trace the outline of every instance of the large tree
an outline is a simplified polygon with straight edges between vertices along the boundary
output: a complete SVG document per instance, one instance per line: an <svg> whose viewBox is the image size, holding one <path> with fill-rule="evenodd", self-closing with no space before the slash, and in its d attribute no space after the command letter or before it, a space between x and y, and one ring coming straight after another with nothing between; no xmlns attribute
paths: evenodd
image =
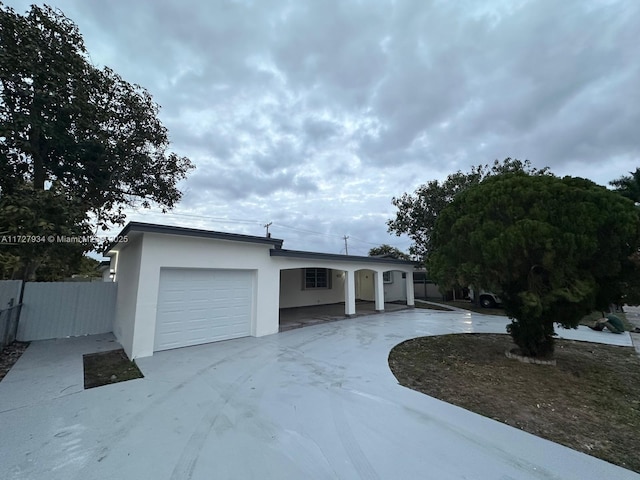
<svg viewBox="0 0 640 480"><path fill-rule="evenodd" d="M403 252L397 248L387 244L382 244L381 246L370 248L368 255L371 256L385 256L405 260L410 260L410 256Z"/></svg>
<svg viewBox="0 0 640 480"><path fill-rule="evenodd" d="M55 271L59 273L58 278L69 276L69 270L91 246L94 230L87 220L86 211L79 200L65 194L57 182L53 182L48 190L35 190L29 185L18 185L8 193L4 192L0 193L0 278L41 279L56 280ZM37 270L43 266L47 269L47 273L40 277L36 277Z"/></svg>
<svg viewBox="0 0 640 480"><path fill-rule="evenodd" d="M575 327L585 314L621 300L629 281L635 281L638 272L633 258L640 244L639 214L631 201L588 180L578 178L528 175L522 172L492 176L457 196L452 203L440 212L431 239L428 266L431 276L441 285L480 285L500 295L506 312L513 320L507 329L524 355L543 356L553 353L554 321L565 327Z"/></svg>
<svg viewBox="0 0 640 480"><path fill-rule="evenodd" d="M635 172L629 172L629 176L623 176L618 179L611 181L610 183L618 193L632 200L638 205L640 202L640 168L636 168Z"/></svg>
<svg viewBox="0 0 640 480"><path fill-rule="evenodd" d="M78 26L60 12L47 7L32 6L26 16L0 4L0 205L26 207L45 198L42 192L53 190L47 196L58 195L54 201L58 206L70 201L74 211L66 225L68 230L84 231L89 223L96 229L123 223L125 207L158 205L165 209L171 209L182 197L177 184L192 166L189 159L170 152L167 131L158 118L159 107L144 88L127 82L109 68L98 69L90 63ZM17 270L32 275L50 245L41 245L30 254L33 265ZM5 225L13 213L0 210L0 230L21 231L21 223ZM47 222L46 212L34 212L39 221ZM11 254L4 248L2 254L21 257L21 250ZM78 217L76 209L83 213Z"/></svg>
<svg viewBox="0 0 640 480"><path fill-rule="evenodd" d="M442 182L434 180L422 185L412 194L405 193L401 196L392 198L392 203L398 210L395 218L387 222L389 232L394 232L398 237L402 234L407 234L413 242L409 250L411 254L420 258L426 258L430 239L439 213L460 193L490 176L510 172L524 172L542 175L549 173L546 167L540 170L533 168L529 160L521 161L517 159L507 158L501 162L495 160L492 166L486 165L472 166L470 172L466 173L459 171L450 175Z"/></svg>

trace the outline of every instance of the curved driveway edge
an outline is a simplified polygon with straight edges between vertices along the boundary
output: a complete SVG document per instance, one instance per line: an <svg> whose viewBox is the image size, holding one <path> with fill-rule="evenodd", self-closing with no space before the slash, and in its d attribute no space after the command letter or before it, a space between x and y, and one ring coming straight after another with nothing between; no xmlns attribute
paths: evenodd
<svg viewBox="0 0 640 480"><path fill-rule="evenodd" d="M264 479L332 478L399 479L431 478L438 479L640 479L640 475L443 402L398 385L387 364L388 353L398 342L418 336L463 332L503 333L508 320L504 317L417 309L369 316L298 329L262 338L247 338L162 352L137 361L146 378L88 390L50 393L41 397L31 389L26 399L13 398L11 405L1 403L8 390L29 376L29 361L46 362L47 352L54 352L54 343L34 342L16 366L20 367L9 383L0 382L0 479L83 479L142 478L165 479L255 478ZM605 340L623 336L581 330L565 332Z"/></svg>

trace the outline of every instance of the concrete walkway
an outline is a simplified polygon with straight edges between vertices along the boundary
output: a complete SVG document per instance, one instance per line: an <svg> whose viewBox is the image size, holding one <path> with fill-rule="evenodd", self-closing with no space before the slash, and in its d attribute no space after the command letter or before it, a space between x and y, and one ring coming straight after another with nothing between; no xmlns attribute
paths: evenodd
<svg viewBox="0 0 640 480"><path fill-rule="evenodd" d="M625 305L624 310L626 317L629 322L636 327L640 328L640 306L631 306ZM634 346L639 356L640 356L640 333L631 333L630 335Z"/></svg>
<svg viewBox="0 0 640 480"><path fill-rule="evenodd" d="M138 362L146 378L88 390L81 390L81 354L116 347L109 335L33 343L0 385L0 478L5 479L271 479L519 479L640 479L637 474L397 385L386 363L390 349L399 342L416 336L468 332L503 332L508 319L465 312L441 312L417 309L368 316L312 326L261 338L248 338L157 353ZM631 345L629 336L583 330L563 332L563 336Z"/></svg>
<svg viewBox="0 0 640 480"><path fill-rule="evenodd" d="M349 318L354 318L359 316L376 314L375 303L366 301L356 301L356 313L350 317L345 316L345 303L340 303L325 305L286 308L280 309L279 316L280 332L328 322L345 320ZM384 310L386 313L413 308L405 304L395 303L384 303Z"/></svg>

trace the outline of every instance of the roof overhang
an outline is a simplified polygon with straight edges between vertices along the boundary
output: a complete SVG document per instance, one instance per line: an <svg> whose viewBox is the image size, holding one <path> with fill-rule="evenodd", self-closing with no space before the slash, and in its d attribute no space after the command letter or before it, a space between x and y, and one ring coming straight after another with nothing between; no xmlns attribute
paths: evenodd
<svg viewBox="0 0 640 480"><path fill-rule="evenodd" d="M280 249L270 250L270 256L275 257L284 257L300 259L337 261L349 263L370 263L389 265L398 265L419 267L421 263L413 261L389 258L362 256L357 256L337 254L332 254L316 252L300 251Z"/></svg>
<svg viewBox="0 0 640 480"><path fill-rule="evenodd" d="M278 249L282 247L283 240L267 237L262 237L239 234L172 226L163 225L140 222L129 222L117 236L115 241L110 244L105 251L106 255L117 250L119 245L127 245L121 239L137 236L144 233L149 233L184 236L198 238L202 238L249 243L269 245Z"/></svg>

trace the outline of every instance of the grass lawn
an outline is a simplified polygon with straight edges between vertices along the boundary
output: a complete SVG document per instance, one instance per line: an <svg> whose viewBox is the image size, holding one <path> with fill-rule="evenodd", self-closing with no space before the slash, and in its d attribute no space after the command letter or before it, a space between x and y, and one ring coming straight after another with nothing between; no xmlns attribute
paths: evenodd
<svg viewBox="0 0 640 480"><path fill-rule="evenodd" d="M457 334L412 339L397 345L389 354L389 365L400 384L434 397L634 471L640 471L640 360L633 348L611 346L566 340L556 340L556 366L526 364L505 358L505 352L514 346L508 334Z"/></svg>
<svg viewBox="0 0 640 480"><path fill-rule="evenodd" d="M83 355L84 377L84 388L87 389L144 377L135 363L129 359L123 349L109 351Z"/></svg>

